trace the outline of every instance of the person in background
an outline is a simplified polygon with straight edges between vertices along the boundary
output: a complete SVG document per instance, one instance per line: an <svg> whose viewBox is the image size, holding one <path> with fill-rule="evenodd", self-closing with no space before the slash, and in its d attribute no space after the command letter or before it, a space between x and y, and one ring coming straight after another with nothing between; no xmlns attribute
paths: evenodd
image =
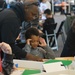
<svg viewBox="0 0 75 75"><path fill-rule="evenodd" d="M22 58L26 58L30 60L41 61L42 61L42 59L38 57L33 56L33 55L28 53L24 51L22 51L22 49L15 45L15 41L18 36L20 32L20 28L23 21L25 21L29 22L37 18L38 16L38 12L39 14L38 9L38 4L37 6L38 1L36 0L26 0L22 3L16 3L11 6L10 9L5 9L1 12L0 13L0 42L4 42L8 43L11 47L12 49L12 53L13 53L15 58L19 59Z"/></svg>
<svg viewBox="0 0 75 75"><path fill-rule="evenodd" d="M46 9L44 12L44 13L46 17L46 19L44 23L43 24L43 30L44 34L45 32L46 28L45 30L47 24L48 25L56 23L55 22L54 18L53 17L52 13L50 9Z"/></svg>
<svg viewBox="0 0 75 75"><path fill-rule="evenodd" d="M60 12L61 10L61 1L59 0L54 0L54 14L56 12Z"/></svg>
<svg viewBox="0 0 75 75"><path fill-rule="evenodd" d="M50 9L51 11L51 4L49 0L46 0L46 4L49 10Z"/></svg>
<svg viewBox="0 0 75 75"><path fill-rule="evenodd" d="M13 59L12 50L9 44L8 44L4 42L3 42L1 43L0 44L0 53L3 51L4 55L2 62L2 73L5 75L10 75L13 69ZM1 55L2 54L0 54L0 55ZM0 61L0 63L1 63L1 62ZM1 75L1 74L0 73L0 75Z"/></svg>
<svg viewBox="0 0 75 75"><path fill-rule="evenodd" d="M40 10L40 12L42 15L41 19L43 20L47 19L46 18L44 14L44 11L49 8L47 4L45 3L48 1L44 0L41 0L39 8Z"/></svg>
<svg viewBox="0 0 75 75"><path fill-rule="evenodd" d="M62 0L61 5L61 14L69 13L68 12L68 8L69 4L64 0Z"/></svg>
<svg viewBox="0 0 75 75"><path fill-rule="evenodd" d="M42 57L40 58L47 59L54 59L55 58L55 54L54 53L49 46L48 47L45 41L41 36L40 38L39 32L37 28L32 27L28 29L25 34L26 42L26 44L24 48L23 47L23 51L27 51L25 52L30 53L34 55L35 56Z"/></svg>
<svg viewBox="0 0 75 75"><path fill-rule="evenodd" d="M7 5L5 1L4 0L0 0L0 11L1 11L7 7Z"/></svg>
<svg viewBox="0 0 75 75"><path fill-rule="evenodd" d="M68 32L66 40L61 54L61 57L74 57L75 55L75 19L74 19L70 28Z"/></svg>
<svg viewBox="0 0 75 75"><path fill-rule="evenodd" d="M50 9L51 11L51 6L49 1L47 0L40 0L40 5L39 8L40 12L39 16L40 14L39 23L39 27L42 31L42 24L46 18L44 14L44 12L46 9Z"/></svg>
<svg viewBox="0 0 75 75"><path fill-rule="evenodd" d="M61 1L59 0L54 0L54 5L57 5L61 3Z"/></svg>

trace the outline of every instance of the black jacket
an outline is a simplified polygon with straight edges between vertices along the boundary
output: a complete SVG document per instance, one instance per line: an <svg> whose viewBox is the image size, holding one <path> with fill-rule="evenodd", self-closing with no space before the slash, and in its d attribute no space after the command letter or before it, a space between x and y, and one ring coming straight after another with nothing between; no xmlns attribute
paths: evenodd
<svg viewBox="0 0 75 75"><path fill-rule="evenodd" d="M46 29L47 31L47 25L50 27L48 31L48 33L53 33L52 24L54 24L55 23L54 18L47 18L43 24L43 30L44 34Z"/></svg>
<svg viewBox="0 0 75 75"><path fill-rule="evenodd" d="M24 20L24 10L22 4L17 4L13 6L9 9L5 9L1 12L0 13L0 42L5 42L9 44L10 44L11 47L13 52L17 59L18 58L24 58L27 53L25 52L15 45L15 41L20 32L20 28L21 24ZM20 11L20 12L19 13L19 11Z"/></svg>

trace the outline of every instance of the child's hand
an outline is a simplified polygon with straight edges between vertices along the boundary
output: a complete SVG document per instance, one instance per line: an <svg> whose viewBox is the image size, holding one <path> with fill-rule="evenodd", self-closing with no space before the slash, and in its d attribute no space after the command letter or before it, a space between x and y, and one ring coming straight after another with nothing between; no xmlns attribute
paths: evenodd
<svg viewBox="0 0 75 75"><path fill-rule="evenodd" d="M40 37L39 42L40 42L39 46L44 47L47 45L44 39Z"/></svg>
<svg viewBox="0 0 75 75"><path fill-rule="evenodd" d="M27 39L27 43L29 46L32 39Z"/></svg>
<svg viewBox="0 0 75 75"><path fill-rule="evenodd" d="M9 44L3 42L1 43L0 44L0 48L3 52L8 54L12 54L12 50L10 46L9 45Z"/></svg>

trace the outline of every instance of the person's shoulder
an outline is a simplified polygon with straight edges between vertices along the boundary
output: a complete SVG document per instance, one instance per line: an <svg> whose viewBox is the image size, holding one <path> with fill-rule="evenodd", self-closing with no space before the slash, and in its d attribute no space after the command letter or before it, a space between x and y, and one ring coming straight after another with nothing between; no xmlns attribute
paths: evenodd
<svg viewBox="0 0 75 75"><path fill-rule="evenodd" d="M5 9L1 11L0 14L0 18L2 15L2 18L10 18L11 16L15 16L13 14L15 13L11 10L9 9Z"/></svg>
<svg viewBox="0 0 75 75"><path fill-rule="evenodd" d="M11 9L6 9L8 8L5 9L1 12L5 12L6 14L13 13L13 10Z"/></svg>

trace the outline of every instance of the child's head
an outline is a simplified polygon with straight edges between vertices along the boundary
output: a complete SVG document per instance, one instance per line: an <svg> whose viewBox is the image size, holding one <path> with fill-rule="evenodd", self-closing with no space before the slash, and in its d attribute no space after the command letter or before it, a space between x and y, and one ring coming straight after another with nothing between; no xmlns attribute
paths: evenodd
<svg viewBox="0 0 75 75"><path fill-rule="evenodd" d="M26 41L28 39L32 39L30 43L32 47L32 48L36 48L39 44L39 32L37 28L32 27L30 28L26 31L25 35Z"/></svg>
<svg viewBox="0 0 75 75"><path fill-rule="evenodd" d="M53 15L52 14L52 13L50 9L46 9L44 12L44 14L45 14L47 18Z"/></svg>

